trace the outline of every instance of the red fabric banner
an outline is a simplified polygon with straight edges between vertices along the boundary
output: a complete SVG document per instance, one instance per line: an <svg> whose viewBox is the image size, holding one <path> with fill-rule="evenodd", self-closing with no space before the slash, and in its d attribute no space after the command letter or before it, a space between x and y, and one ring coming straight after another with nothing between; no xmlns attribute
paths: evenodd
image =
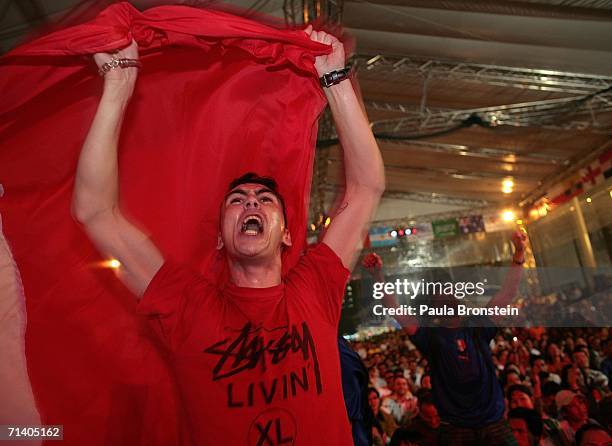
<svg viewBox="0 0 612 446"><path fill-rule="evenodd" d="M101 259L69 212L77 158L98 102L103 86L90 55L123 47L133 39L138 43L143 64L123 129L120 147L122 207L126 215L146 229L167 258L195 265L206 274L223 278L223 261L215 252L220 202L230 180L248 171L274 176L286 201L289 226L295 243L283 260L284 272L294 264L303 248L317 121L325 102L313 64L315 56L330 52L327 46L312 42L301 30L282 30L226 13L181 6L163 6L140 12L125 2L108 8L92 21L53 32L20 47L0 59L0 179L6 192L0 203L5 232L22 275L28 315L26 346L30 377L43 424L64 424L65 445L160 445L187 443L179 426L181 410L168 362L144 322L135 317L135 299L115 278L111 270L100 266Z"/></svg>

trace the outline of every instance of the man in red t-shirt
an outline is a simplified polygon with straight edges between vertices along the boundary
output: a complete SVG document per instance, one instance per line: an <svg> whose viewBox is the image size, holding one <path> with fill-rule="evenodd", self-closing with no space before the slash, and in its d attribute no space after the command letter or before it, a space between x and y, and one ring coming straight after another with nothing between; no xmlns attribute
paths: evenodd
<svg viewBox="0 0 612 446"><path fill-rule="evenodd" d="M167 261L149 238L125 218L118 207L117 145L122 121L137 78L138 49L135 43L115 54L96 54L94 58L104 75L104 91L80 157L74 192L74 213L100 251L121 261L117 276L140 298L139 311L150 319L172 355L183 400L187 409L188 435L195 444L254 445L351 445L352 439L342 395L336 335L345 283L361 247L361 243L385 185L382 159L364 113L350 82L345 82L343 45L332 36L306 28L311 40L332 45L332 54L316 57L315 66L323 81L344 154L346 185L343 201L327 230L321 244L309 250L287 275L281 279L281 251L292 243L284 215L284 204L273 180L249 174L233 181L222 204L218 248L225 251L230 277L228 284L214 284L187 268Z"/></svg>

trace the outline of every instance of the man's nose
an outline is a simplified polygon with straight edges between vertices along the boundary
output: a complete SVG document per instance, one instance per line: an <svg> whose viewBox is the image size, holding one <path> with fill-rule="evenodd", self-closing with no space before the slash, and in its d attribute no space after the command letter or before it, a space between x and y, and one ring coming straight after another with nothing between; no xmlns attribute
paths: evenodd
<svg viewBox="0 0 612 446"><path fill-rule="evenodd" d="M257 208L259 207L259 203L258 199L254 196L250 196L246 199L245 203L245 207L248 208Z"/></svg>

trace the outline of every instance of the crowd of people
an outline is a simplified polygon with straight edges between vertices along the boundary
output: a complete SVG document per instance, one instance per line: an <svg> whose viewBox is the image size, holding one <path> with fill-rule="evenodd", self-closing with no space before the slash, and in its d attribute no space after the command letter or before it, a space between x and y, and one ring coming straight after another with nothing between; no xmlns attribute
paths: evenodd
<svg viewBox="0 0 612 446"><path fill-rule="evenodd" d="M612 426L612 396L609 392L609 382L612 371L612 341L607 328L541 328L501 328L490 344L493 360L506 402L505 415L519 446L611 445L610 430ZM402 329L353 343L353 347L362 359L369 372L368 403L375 417L372 433L375 445L437 445L441 421L432 395L431 368L426 358Z"/></svg>

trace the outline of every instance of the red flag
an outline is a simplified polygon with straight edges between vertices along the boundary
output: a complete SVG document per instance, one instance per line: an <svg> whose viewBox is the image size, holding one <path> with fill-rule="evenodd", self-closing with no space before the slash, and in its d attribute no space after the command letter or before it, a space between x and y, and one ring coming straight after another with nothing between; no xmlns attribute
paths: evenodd
<svg viewBox="0 0 612 446"><path fill-rule="evenodd" d="M143 64L123 129L120 147L122 205L125 213L147 230L166 257L196 265L209 275L221 275L223 262L213 255L218 227L219 206L228 181L248 171L274 176L286 201L289 226L296 242L283 258L284 271L294 265L303 247L317 120L325 101L313 65L315 56L329 52L329 47L313 42L300 30L285 31L221 12L178 6L156 7L140 13L125 2L111 6L91 22L60 30L24 45L0 59L0 175L6 192L0 203L6 234L23 277L28 315L27 348L30 377L44 424L64 424L65 445L138 445L175 444L184 442L177 424L181 416L170 368L144 323L134 315L135 300L116 280L110 270L99 266L100 257L69 213L77 157L99 100L102 84L91 60L92 53L126 47L133 38L138 43Z"/></svg>

